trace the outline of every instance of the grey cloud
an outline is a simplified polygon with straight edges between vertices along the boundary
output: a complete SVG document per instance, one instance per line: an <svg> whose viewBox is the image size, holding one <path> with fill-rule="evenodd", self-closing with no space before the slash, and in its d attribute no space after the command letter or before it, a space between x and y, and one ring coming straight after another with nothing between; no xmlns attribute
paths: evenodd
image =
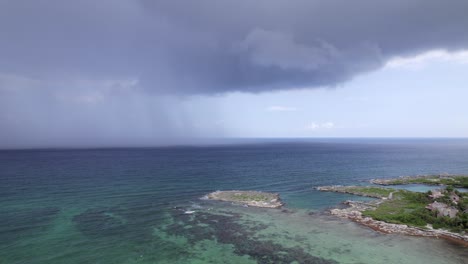
<svg viewBox="0 0 468 264"><path fill-rule="evenodd" d="M205 94L235 91L255 92L290 88L328 86L342 83L361 73L378 69L392 56L412 54L438 48L450 50L468 48L468 37L466 33L468 2L463 0L405 0L385 1L363 0L352 1L322 0L301 0L289 1L275 0L239 1L217 0L181 1L121 0L77 1L41 0L35 1L17 0L0 1L0 31L2 35L0 45L0 73L57 79L67 77L105 79L138 78L143 89L159 93L192 94Z"/></svg>
<svg viewBox="0 0 468 264"><path fill-rule="evenodd" d="M245 39L241 43L241 47L250 51L250 57L253 64L257 64L264 67L278 67L282 69L294 69L306 71L314 71L325 66L331 61L336 60L339 54L335 47L327 43L322 42L312 46L308 46L297 43L291 35L273 31L268 31L261 29L255 29L247 35Z"/></svg>

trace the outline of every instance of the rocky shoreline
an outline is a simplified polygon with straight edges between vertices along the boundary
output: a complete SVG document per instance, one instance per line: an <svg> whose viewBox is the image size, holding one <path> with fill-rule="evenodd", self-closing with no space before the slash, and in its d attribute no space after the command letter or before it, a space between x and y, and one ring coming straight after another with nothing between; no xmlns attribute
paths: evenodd
<svg viewBox="0 0 468 264"><path fill-rule="evenodd" d="M343 209L330 209L331 214L342 218L346 218L366 226L376 231L388 234L394 233L415 236L432 237L449 239L468 247L468 236L455 233L444 230L436 229L426 229L399 224L394 224L376 220L370 217L366 217L362 215L362 211L370 209L376 206L376 204L352 201L346 201L345 203L350 207Z"/></svg>
<svg viewBox="0 0 468 264"><path fill-rule="evenodd" d="M343 203L349 207L342 209L332 209L329 211L332 215L348 219L368 227L376 231L388 234L394 233L415 236L442 238L453 241L468 247L468 235L460 234L441 229L434 229L429 225L425 228L423 228L401 224L395 224L373 219L372 217L364 216L362 212L369 210L374 210L386 200L391 199L393 192L389 189L390 193L388 196L375 194L364 193L360 192L363 187L359 186L324 186L322 187L318 187L317 190L352 194L370 197L379 198L381 199L366 202L353 201L349 200ZM374 188L381 188L379 187L371 187Z"/></svg>
<svg viewBox="0 0 468 264"><path fill-rule="evenodd" d="M254 191L242 191L233 190L229 191L217 191L207 194L204 198L206 199L222 201L237 203L248 206L266 208L280 208L284 205L281 200L279 194L273 193Z"/></svg>

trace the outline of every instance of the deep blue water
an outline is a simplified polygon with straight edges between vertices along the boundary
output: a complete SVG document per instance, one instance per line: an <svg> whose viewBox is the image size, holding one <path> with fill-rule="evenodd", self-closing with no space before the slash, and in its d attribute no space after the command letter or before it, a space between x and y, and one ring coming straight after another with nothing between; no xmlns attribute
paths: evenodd
<svg viewBox="0 0 468 264"><path fill-rule="evenodd" d="M334 206L348 197L343 195L317 192L312 187L335 184L365 184L369 179L421 174L453 173L468 174L468 139L323 139L319 140L268 140L238 144L180 147L60 150L0 150L0 263L164 263L195 262L196 256L186 256L177 259L179 248L167 246L165 239L154 235L155 230L167 223L170 214L174 207L187 206L199 203L199 198L211 191L236 189L245 190L260 190L280 193L288 208L306 210L313 212ZM137 259L144 252L148 255L152 254L150 259ZM164 252L158 251L162 247L168 247ZM246 259L253 260L247 253Z"/></svg>

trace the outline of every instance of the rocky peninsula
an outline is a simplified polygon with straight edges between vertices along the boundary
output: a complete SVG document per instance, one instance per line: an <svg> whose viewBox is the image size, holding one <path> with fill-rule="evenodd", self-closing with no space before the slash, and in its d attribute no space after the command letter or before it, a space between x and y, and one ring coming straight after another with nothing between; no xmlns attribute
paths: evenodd
<svg viewBox="0 0 468 264"><path fill-rule="evenodd" d="M273 193L254 191L242 191L232 190L230 191L217 191L210 193L203 198L207 198L205 199L224 201L242 204L243 205L255 207L270 208L279 208L284 205L281 201L279 194Z"/></svg>
<svg viewBox="0 0 468 264"><path fill-rule="evenodd" d="M402 190L371 186L325 186L317 188L318 190L352 194L370 197L379 198L375 200L367 202L351 201L349 200L344 203L349 207L342 209L331 209L330 213L336 216L349 219L384 233L398 233L408 235L445 238L459 243L468 246L468 225L467 220L468 212L465 205L468 200L466 195L455 190L451 186L443 190L436 190L426 193L418 193Z"/></svg>
<svg viewBox="0 0 468 264"><path fill-rule="evenodd" d="M332 186L327 186L317 187L317 190L323 191L343 193L369 197L376 198L387 199L395 190L393 189L376 187L368 186L347 186L336 185Z"/></svg>
<svg viewBox="0 0 468 264"><path fill-rule="evenodd" d="M404 176L396 178L384 179L372 179L370 182L374 184L381 185L398 185L415 184L438 185L443 185L464 188L468 188L468 175L458 175L443 174L439 175L426 175L408 176Z"/></svg>

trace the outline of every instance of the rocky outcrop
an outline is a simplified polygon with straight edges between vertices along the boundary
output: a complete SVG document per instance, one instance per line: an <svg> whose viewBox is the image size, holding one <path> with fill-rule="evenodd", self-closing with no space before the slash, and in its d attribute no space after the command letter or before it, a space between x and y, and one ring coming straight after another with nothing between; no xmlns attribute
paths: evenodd
<svg viewBox="0 0 468 264"><path fill-rule="evenodd" d="M452 192L449 196L450 199L452 203L456 204L456 205L460 202L460 198L457 194L453 193Z"/></svg>
<svg viewBox="0 0 468 264"><path fill-rule="evenodd" d="M436 189L429 191L432 193L429 196L430 198L435 199L439 198L444 196L444 195L440 189Z"/></svg>
<svg viewBox="0 0 468 264"><path fill-rule="evenodd" d="M426 206L425 208L437 213L438 216L447 216L451 218L455 218L458 212L459 212L458 209L452 207L444 203L443 203L435 201L434 202Z"/></svg>

